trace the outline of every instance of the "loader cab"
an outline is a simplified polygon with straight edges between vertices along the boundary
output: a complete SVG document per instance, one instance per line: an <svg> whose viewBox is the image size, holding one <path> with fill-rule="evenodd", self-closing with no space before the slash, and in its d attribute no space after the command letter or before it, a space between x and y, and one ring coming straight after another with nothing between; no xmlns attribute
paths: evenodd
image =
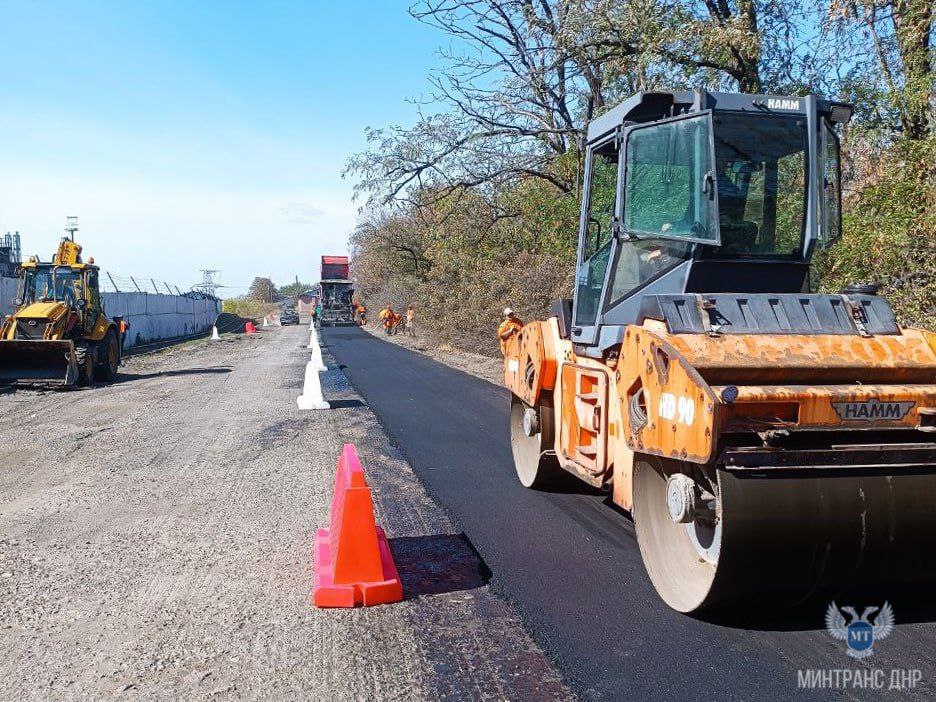
<svg viewBox="0 0 936 702"><path fill-rule="evenodd" d="M103 311L98 280L98 270L96 266L80 263L72 265L63 265L44 263L33 260L23 264L18 297L23 306L38 303L60 302L66 305L70 312L76 315L80 321L75 330L90 334Z"/></svg>
<svg viewBox="0 0 936 702"><path fill-rule="evenodd" d="M621 341L624 325L637 323L644 296L671 293L795 293L809 289L809 260L816 246L830 245L840 234L840 166L835 124L849 119L850 107L809 96L790 98L697 92L685 93L639 93L607 113L589 126L571 337L583 354L600 357L604 350Z"/></svg>

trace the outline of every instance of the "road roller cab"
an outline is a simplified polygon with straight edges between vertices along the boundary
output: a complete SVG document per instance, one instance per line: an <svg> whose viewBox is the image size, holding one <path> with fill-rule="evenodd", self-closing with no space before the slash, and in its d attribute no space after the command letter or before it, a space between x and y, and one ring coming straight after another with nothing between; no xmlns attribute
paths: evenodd
<svg viewBox="0 0 936 702"><path fill-rule="evenodd" d="M775 589L798 598L821 587L838 588L860 583L936 581L936 562L930 546L936 528L936 334L899 326L888 303L869 285L830 295L814 293L809 264L817 249L833 244L841 233L841 180L837 126L849 120L851 107L813 96L782 97L694 92L637 94L589 125L574 300L557 302L549 319L528 324L506 344L505 383L513 392L512 443L519 477L526 486L542 485L560 468L612 493L615 502L633 514L645 566L661 597L681 612Z"/></svg>

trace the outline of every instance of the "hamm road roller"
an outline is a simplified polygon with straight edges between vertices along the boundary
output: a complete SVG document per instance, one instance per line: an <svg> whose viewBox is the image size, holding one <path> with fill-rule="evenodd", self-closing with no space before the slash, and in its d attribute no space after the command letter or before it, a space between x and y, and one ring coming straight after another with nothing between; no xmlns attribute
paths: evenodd
<svg viewBox="0 0 936 702"><path fill-rule="evenodd" d="M644 565L659 595L682 613L768 595L793 603L821 590L936 583L936 334L899 325L889 304L868 284L825 295L811 292L810 261L818 249L833 244L841 232L841 171L837 127L850 119L852 107L815 96L784 97L696 92L640 92L589 124L574 299L556 301L547 320L527 323L505 342L505 384L511 391L510 429L515 468L522 484L535 489L566 471L610 493L614 503L631 512Z"/></svg>

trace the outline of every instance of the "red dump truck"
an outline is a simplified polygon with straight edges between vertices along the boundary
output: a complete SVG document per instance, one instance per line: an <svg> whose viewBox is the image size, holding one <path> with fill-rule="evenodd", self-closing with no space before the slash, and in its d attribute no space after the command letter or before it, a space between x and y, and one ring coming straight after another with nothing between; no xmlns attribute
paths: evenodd
<svg viewBox="0 0 936 702"><path fill-rule="evenodd" d="M347 256L322 256L321 260L320 289L320 298L322 313L321 324L326 325L354 324L352 297L353 291L350 273L349 260Z"/></svg>
<svg viewBox="0 0 936 702"><path fill-rule="evenodd" d="M322 256L321 261L320 278L322 281L331 280L349 281L350 277L349 257L345 256Z"/></svg>

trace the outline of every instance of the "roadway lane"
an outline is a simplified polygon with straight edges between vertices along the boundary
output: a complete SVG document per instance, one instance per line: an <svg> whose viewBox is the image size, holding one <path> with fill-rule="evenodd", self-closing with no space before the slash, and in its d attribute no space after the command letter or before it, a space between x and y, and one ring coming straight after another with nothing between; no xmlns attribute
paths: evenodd
<svg viewBox="0 0 936 702"><path fill-rule="evenodd" d="M797 670L859 667L922 668L925 687L910 692L849 690L844 699L928 699L936 676L936 627L929 623L900 625L869 662L860 664L844 655L844 646L823 631L823 605L794 620L765 617L771 623L752 629L713 624L673 612L660 601L643 569L631 520L586 487L568 494L525 490L515 478L508 436L508 391L354 328L330 328L323 331L324 342L432 494L461 527L493 571L493 585L518 609L526 626L579 694L590 699L718 701L843 699L840 691L798 689ZM896 606L897 622L906 621Z"/></svg>

